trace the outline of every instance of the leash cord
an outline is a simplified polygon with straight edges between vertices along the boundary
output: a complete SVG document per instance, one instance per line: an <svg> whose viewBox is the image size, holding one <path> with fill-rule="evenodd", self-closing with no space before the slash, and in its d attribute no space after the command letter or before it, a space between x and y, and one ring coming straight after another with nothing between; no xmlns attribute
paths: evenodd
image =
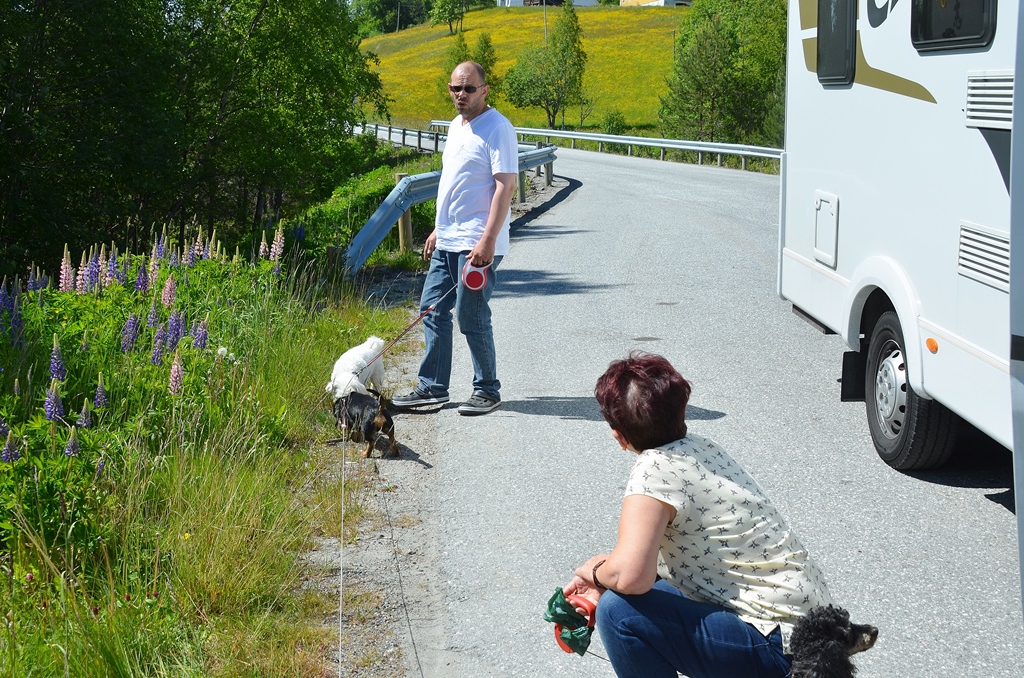
<svg viewBox="0 0 1024 678"><path fill-rule="evenodd" d="M428 314L435 310L438 304L446 298L453 291L457 289L457 285L453 285L447 292L425 310L415 319L400 333L390 342L383 347L380 352L375 355L371 360L366 363L367 367L377 360L411 330Z"/></svg>

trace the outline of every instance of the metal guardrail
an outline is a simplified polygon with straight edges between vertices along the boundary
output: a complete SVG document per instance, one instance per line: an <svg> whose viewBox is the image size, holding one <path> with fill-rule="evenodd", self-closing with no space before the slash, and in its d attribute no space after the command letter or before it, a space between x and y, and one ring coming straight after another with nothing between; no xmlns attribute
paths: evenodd
<svg viewBox="0 0 1024 678"><path fill-rule="evenodd" d="M746 169L748 157L759 157L777 159L781 157L782 149L747 145L629 136L623 136L541 128L518 128L514 130L522 136L543 137L548 144L552 138L559 138L589 141L598 143L598 150L603 151L604 144L614 144L627 146L627 155L632 155L632 146L656 147L661 149L661 159L665 160L665 149L693 151L699 153L699 162L703 161L703 154L716 155L721 166L721 155L737 155L741 157L743 169ZM438 120L431 120L430 129L447 129L450 121ZM434 130L427 134L437 134Z"/></svg>
<svg viewBox="0 0 1024 678"><path fill-rule="evenodd" d="M398 183L352 240L345 256L345 266L350 274L354 274L360 270L373 251L383 240L402 214L414 205L436 198L441 171L406 176ZM549 181L552 174L552 168L556 155L557 146L550 145L542 148L533 148L518 153L520 179L526 170L544 165L548 168L546 174ZM525 189L520 181L520 193Z"/></svg>

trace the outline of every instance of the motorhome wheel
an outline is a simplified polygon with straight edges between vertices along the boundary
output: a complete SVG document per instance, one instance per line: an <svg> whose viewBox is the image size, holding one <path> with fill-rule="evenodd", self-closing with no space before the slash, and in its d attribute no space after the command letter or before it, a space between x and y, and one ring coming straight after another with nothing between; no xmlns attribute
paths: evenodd
<svg viewBox="0 0 1024 678"><path fill-rule="evenodd" d="M960 418L937 401L925 399L914 392L908 381L904 338L897 313L890 311L881 315L876 323L869 342L865 385L867 418L872 439L877 452L886 463L898 470L917 470L939 467L948 460L954 448Z"/></svg>

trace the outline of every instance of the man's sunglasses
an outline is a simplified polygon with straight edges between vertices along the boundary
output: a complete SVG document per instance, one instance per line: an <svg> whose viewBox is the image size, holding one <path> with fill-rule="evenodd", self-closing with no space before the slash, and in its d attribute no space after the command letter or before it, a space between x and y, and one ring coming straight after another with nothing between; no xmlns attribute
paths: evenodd
<svg viewBox="0 0 1024 678"><path fill-rule="evenodd" d="M449 91L453 93L459 93L464 90L467 94L472 94L485 85L478 86L466 85L453 85L449 84L448 87Z"/></svg>

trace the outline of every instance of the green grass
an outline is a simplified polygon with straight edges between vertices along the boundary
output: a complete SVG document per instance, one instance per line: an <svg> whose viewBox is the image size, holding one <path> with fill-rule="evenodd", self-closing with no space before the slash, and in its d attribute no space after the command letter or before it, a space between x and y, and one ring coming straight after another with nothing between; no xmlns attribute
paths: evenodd
<svg viewBox="0 0 1024 678"><path fill-rule="evenodd" d="M576 7L583 33L583 46L588 56L585 85L594 94L595 108L586 121L586 126L597 126L608 111L619 110L630 127L656 124L660 99L667 91L666 79L671 71L673 52L673 34L687 9L682 7ZM379 72L391 101L390 110L394 124L424 129L431 119L450 119L455 115L451 103L438 95L437 86L444 54L453 39L446 26L421 26L364 40L362 50L373 52L380 58ZM479 10L467 13L464 24L466 40L472 50L480 33L489 33L498 59L496 71L500 74L507 72L524 46L542 43L544 39L544 16L542 7L516 7ZM540 109L516 109L500 99L493 103L518 127L546 127L546 118ZM566 124L579 125L579 109L570 109L566 114ZM547 24L550 33L559 9L548 7Z"/></svg>
<svg viewBox="0 0 1024 678"><path fill-rule="evenodd" d="M357 446L329 447L323 441L338 436L323 387L338 354L371 334L394 336L407 321L408 310L368 307L347 283L331 284L324 268L289 257L279 275L270 261L250 263L213 258L189 266L161 260L150 292L115 282L85 295L53 289L20 292L16 315L0 310L0 413L19 458L0 462L3 508L0 521L0 601L7 619L0 637L0 676L325 676L338 632L322 622L337 609L337 597L305 589L304 578L325 576L299 557L320 536L354 538L364 511L360 483L346 484L346 525L340 523L340 468L358 456ZM170 389L171 353L158 365L150 358L157 327L145 328L147 310L154 304L161 323L171 311L153 296L170 274L180 282L172 307L193 321L209 320L209 345L194 346L189 336L177 347L186 372L179 390ZM73 428L80 402L90 403L101 371L110 403L92 410L92 424ZM142 317L142 335L136 349L122 352L122 324L130 312ZM66 401L65 418L45 419L42 401L54 383ZM57 334L67 377L50 382L51 348ZM63 452L74 429L82 446L72 457ZM145 262L136 257L130 281Z"/></svg>

